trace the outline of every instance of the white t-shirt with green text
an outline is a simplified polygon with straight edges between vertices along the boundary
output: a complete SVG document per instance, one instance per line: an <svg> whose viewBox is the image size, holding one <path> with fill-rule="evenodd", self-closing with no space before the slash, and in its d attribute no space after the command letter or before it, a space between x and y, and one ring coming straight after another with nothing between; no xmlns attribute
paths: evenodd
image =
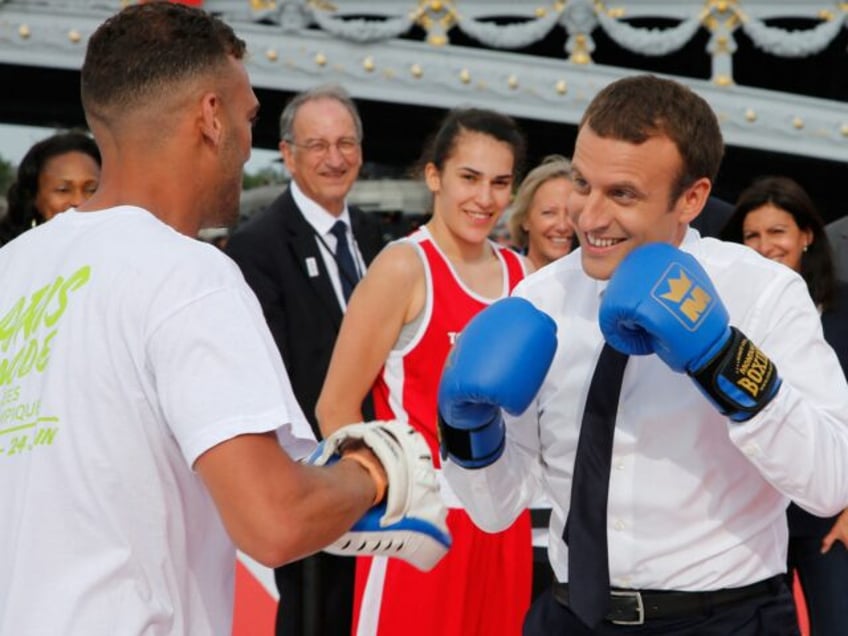
<svg viewBox="0 0 848 636"><path fill-rule="evenodd" d="M255 298L234 263L216 248L178 233L144 210L127 206L93 213L65 212L0 249L0 633L18 636L171 634L226 635L231 629L236 554L205 487L190 467L204 451L236 435L274 430L294 457L307 453L314 444L312 433L293 396L283 365Z"/></svg>

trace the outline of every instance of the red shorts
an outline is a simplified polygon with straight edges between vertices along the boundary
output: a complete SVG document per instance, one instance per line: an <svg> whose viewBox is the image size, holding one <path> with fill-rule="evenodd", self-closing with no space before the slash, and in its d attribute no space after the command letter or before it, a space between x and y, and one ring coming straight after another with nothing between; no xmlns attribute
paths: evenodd
<svg viewBox="0 0 848 636"><path fill-rule="evenodd" d="M376 558L357 558L354 615L354 636L516 636L520 634L523 620L530 604L532 579L532 549L530 515L526 511L505 531L493 534L484 532L475 526L463 509L451 509L447 518L453 541L450 551L434 569L424 573L398 559Z"/></svg>

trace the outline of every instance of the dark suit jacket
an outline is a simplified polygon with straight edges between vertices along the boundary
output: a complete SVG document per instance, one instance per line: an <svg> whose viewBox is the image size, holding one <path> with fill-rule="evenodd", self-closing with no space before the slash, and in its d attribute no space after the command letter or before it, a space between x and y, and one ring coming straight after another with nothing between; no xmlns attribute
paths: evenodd
<svg viewBox="0 0 848 636"><path fill-rule="evenodd" d="M702 237L713 237L718 238L724 226L732 214L734 209L733 205L715 196L710 196L701 212L690 224L693 227L698 230Z"/></svg>
<svg viewBox="0 0 848 636"><path fill-rule="evenodd" d="M343 316L312 227L305 219L287 188L269 207L259 212L237 229L229 239L226 250L240 267L248 283L258 297L271 332L281 353L297 400L320 440L314 410L328 367L332 351ZM351 206L350 211L352 232L366 264L370 263L384 244L379 225L375 218ZM317 268L317 276L310 276L306 260L310 258ZM373 419L373 409L367 403L363 408L365 419Z"/></svg>
<svg viewBox="0 0 848 636"><path fill-rule="evenodd" d="M848 216L844 216L826 225L826 229L829 241L833 250L834 260L838 278L843 281L848 282Z"/></svg>
<svg viewBox="0 0 848 636"><path fill-rule="evenodd" d="M837 283L834 305L822 314L822 324L825 339L835 351L845 374L848 378L848 283L839 281Z"/></svg>

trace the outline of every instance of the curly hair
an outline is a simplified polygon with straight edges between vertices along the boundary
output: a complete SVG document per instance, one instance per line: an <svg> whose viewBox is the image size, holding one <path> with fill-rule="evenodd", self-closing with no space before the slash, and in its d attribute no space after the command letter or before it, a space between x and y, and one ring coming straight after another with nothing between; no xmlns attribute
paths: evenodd
<svg viewBox="0 0 848 636"><path fill-rule="evenodd" d="M6 194L8 205L7 215L0 224L0 245L5 244L32 226L42 223L45 219L36 206L40 177L46 165L52 158L71 152L78 152L88 155L100 166L101 156L97 145L90 135L82 131L73 130L54 134L34 144L23 157L18 167L15 181L10 186Z"/></svg>

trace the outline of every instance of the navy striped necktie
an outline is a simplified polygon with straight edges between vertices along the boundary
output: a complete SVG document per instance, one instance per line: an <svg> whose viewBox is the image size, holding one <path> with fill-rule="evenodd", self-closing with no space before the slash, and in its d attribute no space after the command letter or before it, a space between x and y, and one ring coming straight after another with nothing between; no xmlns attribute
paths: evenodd
<svg viewBox="0 0 848 636"><path fill-rule="evenodd" d="M344 298L347 303L353 290L359 279L358 272L350 250L347 235L347 224L343 221L339 220L333 226L330 231L337 238L335 257L338 266L341 285Z"/></svg>
<svg viewBox="0 0 848 636"><path fill-rule="evenodd" d="M588 627L595 627L609 610L610 586L607 535L607 501L615 423L624 371L628 357L605 343L600 355L590 384L583 416L574 466L569 514L563 537L568 546L568 587L569 607Z"/></svg>

